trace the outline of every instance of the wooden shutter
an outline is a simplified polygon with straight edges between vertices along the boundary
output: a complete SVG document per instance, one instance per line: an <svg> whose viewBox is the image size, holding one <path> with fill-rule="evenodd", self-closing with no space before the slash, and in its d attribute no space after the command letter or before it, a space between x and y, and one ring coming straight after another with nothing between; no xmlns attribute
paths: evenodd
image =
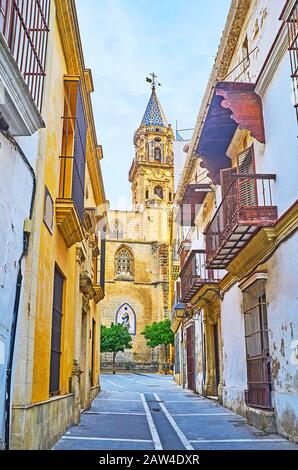
<svg viewBox="0 0 298 470"><path fill-rule="evenodd" d="M257 195L256 184L254 179L241 179L239 182L239 189L241 204L241 206L257 206ZM240 175L250 175L255 174L255 165L254 152L253 145L238 155L238 171Z"/></svg>
<svg viewBox="0 0 298 470"><path fill-rule="evenodd" d="M237 196L235 183L232 187L233 178L233 174L237 174L237 168L232 168L222 169L220 172L220 177L222 197L222 217L219 222L221 227L219 228L222 230L228 226L235 212L237 205Z"/></svg>
<svg viewBox="0 0 298 470"><path fill-rule="evenodd" d="M51 395L55 395L59 394L60 388L60 372L61 350L62 321L63 292L63 288L64 280L59 270L55 267L54 280L53 309L52 314L52 323L51 346L50 374L50 384L49 391Z"/></svg>
<svg viewBox="0 0 298 470"><path fill-rule="evenodd" d="M222 169L220 172L220 180L222 196L222 200L225 197L232 183L233 179L233 174L236 174L237 172L237 168L233 167L235 168L230 168Z"/></svg>

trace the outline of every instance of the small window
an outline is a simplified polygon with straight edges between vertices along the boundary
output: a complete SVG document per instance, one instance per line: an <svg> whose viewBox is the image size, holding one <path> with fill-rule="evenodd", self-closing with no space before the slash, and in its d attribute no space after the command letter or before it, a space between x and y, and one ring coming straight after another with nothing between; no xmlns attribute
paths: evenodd
<svg viewBox="0 0 298 470"><path fill-rule="evenodd" d="M116 254L115 260L115 264L116 276L131 277L132 277L134 273L134 269L133 256L131 252L128 248L124 247L123 246Z"/></svg>
<svg viewBox="0 0 298 470"><path fill-rule="evenodd" d="M163 199L163 188L160 186L156 186L154 190L154 194L156 195L162 199Z"/></svg>
<svg viewBox="0 0 298 470"><path fill-rule="evenodd" d="M156 147L154 150L154 157L155 161L159 161L160 163L161 159L161 149L160 147Z"/></svg>
<svg viewBox="0 0 298 470"><path fill-rule="evenodd" d="M146 190L146 196L145 194L146 199L149 199L149 190Z"/></svg>
<svg viewBox="0 0 298 470"><path fill-rule="evenodd" d="M172 202L172 192L169 192L169 202Z"/></svg>

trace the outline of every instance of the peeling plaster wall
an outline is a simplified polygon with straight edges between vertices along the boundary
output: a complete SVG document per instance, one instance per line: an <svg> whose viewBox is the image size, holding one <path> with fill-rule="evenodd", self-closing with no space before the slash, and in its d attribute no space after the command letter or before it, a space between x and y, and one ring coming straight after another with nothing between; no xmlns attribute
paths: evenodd
<svg viewBox="0 0 298 470"><path fill-rule="evenodd" d="M203 317L203 313L201 310L199 318L195 322L195 355L196 365L195 363L196 371L196 392L203 395L204 391L204 367L203 344L202 326L201 322L203 321L202 315Z"/></svg>
<svg viewBox="0 0 298 470"><path fill-rule="evenodd" d="M242 295L240 290L236 284L226 292L221 305L222 348L223 386L222 385L223 405L242 415L245 414L245 402L244 391L247 387L246 355L245 346L244 317L241 310L242 300Z"/></svg>
<svg viewBox="0 0 298 470"><path fill-rule="evenodd" d="M4 433L4 414L5 394L6 368L8 357L11 326L16 289L16 284L18 272L18 262L22 252L23 246L23 227L24 221L29 215L30 204L33 184L31 175L25 164L13 145L0 134L0 160L1 164L0 181L0 294L0 450L3 445ZM35 166L35 137L20 140L21 146L23 147L27 157L33 166Z"/></svg>
<svg viewBox="0 0 298 470"><path fill-rule="evenodd" d="M298 232L281 245L268 262L268 277L266 288L268 303L268 317L270 348L272 359L272 373L274 385L274 390L273 394L277 428L279 432L298 441L298 299L297 295L298 277L298 255L297 251L298 241Z"/></svg>

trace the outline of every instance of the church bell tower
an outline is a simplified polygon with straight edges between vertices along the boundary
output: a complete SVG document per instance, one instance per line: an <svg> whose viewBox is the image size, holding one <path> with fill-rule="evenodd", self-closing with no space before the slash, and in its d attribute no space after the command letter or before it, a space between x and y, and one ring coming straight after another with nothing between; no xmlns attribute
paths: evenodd
<svg viewBox="0 0 298 470"><path fill-rule="evenodd" d="M168 207L172 206L174 193L174 166L173 147L174 135L171 127L168 123L156 93L156 88L159 84L156 81L157 75L151 74L152 79L147 78L147 81L151 83L152 89L151 95L142 121L134 136L135 156L129 174L129 180L132 186L132 200L133 210L140 211L147 207Z"/></svg>

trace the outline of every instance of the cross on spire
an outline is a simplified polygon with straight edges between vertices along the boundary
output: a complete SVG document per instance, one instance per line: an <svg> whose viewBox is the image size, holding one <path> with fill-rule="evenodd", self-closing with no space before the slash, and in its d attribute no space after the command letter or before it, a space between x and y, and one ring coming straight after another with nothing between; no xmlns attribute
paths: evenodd
<svg viewBox="0 0 298 470"><path fill-rule="evenodd" d="M159 77L153 72L153 73L148 74L153 78L147 77L146 76L146 81L151 84L152 90L155 90L156 86L161 86L161 84L155 80Z"/></svg>

